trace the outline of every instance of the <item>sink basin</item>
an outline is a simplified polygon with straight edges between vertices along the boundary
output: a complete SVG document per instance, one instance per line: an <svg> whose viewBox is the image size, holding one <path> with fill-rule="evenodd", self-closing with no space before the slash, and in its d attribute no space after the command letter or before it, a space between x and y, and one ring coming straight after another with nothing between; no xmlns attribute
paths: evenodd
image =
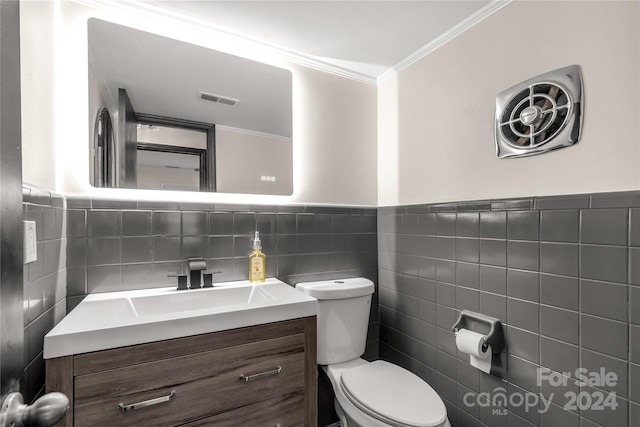
<svg viewBox="0 0 640 427"><path fill-rule="evenodd" d="M131 297L129 299L138 317L163 315L170 312L177 312L181 313L202 310L227 310L233 307L254 306L264 304L272 301L277 302L277 297L270 290L271 286L230 286L211 289L203 289L190 291L172 292L159 295Z"/></svg>
<svg viewBox="0 0 640 427"><path fill-rule="evenodd" d="M317 300L276 279L268 279L265 283L255 284L244 281L216 284L214 288L178 291L173 287L97 294L90 294L44 337L44 359L181 337L317 315Z"/></svg>

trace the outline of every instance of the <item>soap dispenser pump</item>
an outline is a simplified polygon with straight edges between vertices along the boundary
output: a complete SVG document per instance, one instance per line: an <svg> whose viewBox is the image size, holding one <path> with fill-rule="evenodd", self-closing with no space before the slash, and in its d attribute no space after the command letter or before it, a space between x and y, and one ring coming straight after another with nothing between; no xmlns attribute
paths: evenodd
<svg viewBox="0 0 640 427"><path fill-rule="evenodd" d="M264 282L266 277L266 258L265 254L261 250L261 242L259 236L259 232L255 231L252 247L252 251L249 257L249 282Z"/></svg>

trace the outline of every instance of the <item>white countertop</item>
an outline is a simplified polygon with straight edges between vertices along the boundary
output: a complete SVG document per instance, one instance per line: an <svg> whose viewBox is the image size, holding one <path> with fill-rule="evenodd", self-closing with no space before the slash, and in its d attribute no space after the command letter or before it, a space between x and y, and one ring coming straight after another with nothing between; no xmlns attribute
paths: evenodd
<svg viewBox="0 0 640 427"><path fill-rule="evenodd" d="M46 335L44 341L44 355L45 359L207 333L317 315L318 309L317 300L276 279L268 279L264 282L255 284L245 281L218 283L212 288L177 291L175 287L116 292L89 295Z"/></svg>

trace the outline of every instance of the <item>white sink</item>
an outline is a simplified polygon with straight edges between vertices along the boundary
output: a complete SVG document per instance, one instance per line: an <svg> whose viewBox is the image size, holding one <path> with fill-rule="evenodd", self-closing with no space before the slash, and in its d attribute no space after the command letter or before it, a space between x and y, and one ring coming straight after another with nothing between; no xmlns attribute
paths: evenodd
<svg viewBox="0 0 640 427"><path fill-rule="evenodd" d="M276 279L268 279L265 283L253 284L245 281L216 284L213 288L177 291L175 287L96 294L89 295L44 337L44 355L45 359L118 347L225 330L316 315L317 311L317 300Z"/></svg>

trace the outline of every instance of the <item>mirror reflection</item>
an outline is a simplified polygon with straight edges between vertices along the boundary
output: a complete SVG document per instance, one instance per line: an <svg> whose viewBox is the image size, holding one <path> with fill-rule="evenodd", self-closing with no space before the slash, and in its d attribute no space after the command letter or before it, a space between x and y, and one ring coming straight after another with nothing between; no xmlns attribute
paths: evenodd
<svg viewBox="0 0 640 427"><path fill-rule="evenodd" d="M88 24L89 50L89 92L90 128L94 129L91 141L91 182L93 186L257 194L289 195L293 192L292 123L292 80L290 71L97 19L89 19ZM107 120L109 132L105 132Z"/></svg>

